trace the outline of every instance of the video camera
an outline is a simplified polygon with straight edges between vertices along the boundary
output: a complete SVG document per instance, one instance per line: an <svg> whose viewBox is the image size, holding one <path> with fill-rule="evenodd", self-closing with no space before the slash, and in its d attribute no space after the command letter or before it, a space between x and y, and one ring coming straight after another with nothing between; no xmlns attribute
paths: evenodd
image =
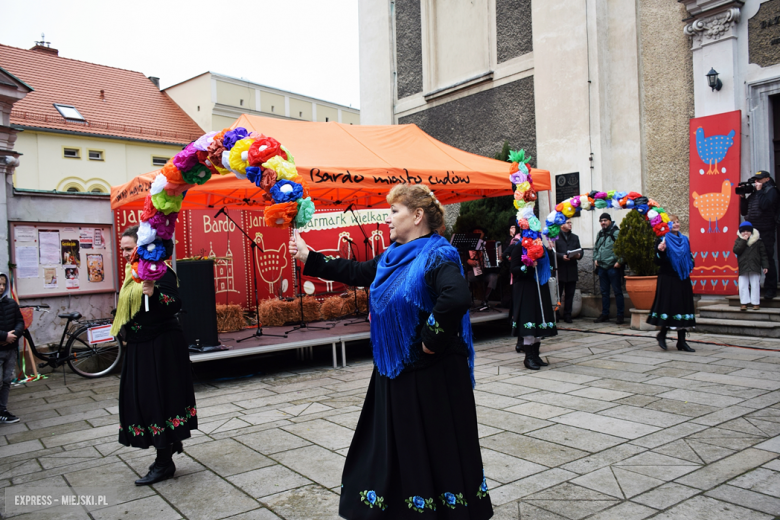
<svg viewBox="0 0 780 520"><path fill-rule="evenodd" d="M754 183L756 179L750 179L750 180L738 183L737 187L735 189L736 195L749 195L753 194L756 190Z"/></svg>

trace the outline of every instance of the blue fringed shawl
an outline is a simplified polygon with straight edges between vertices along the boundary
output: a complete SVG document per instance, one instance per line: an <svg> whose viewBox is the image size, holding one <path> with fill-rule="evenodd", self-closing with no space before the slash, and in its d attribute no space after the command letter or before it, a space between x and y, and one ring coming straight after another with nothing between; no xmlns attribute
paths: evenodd
<svg viewBox="0 0 780 520"><path fill-rule="evenodd" d="M690 274L694 267L688 238L682 234L676 235L672 232L665 234L667 250L667 257L678 276L682 280L689 278Z"/></svg>
<svg viewBox="0 0 780 520"><path fill-rule="evenodd" d="M413 352L411 346L420 340L415 334L420 318L420 313L430 314L435 304L435 296L425 281L425 273L447 262L461 264L457 250L437 233L429 237L417 239L402 245L393 243L380 258L375 279L371 286L370 300L371 306L371 338L374 360L379 373L393 379L408 365L416 361L417 352ZM469 313L465 312L461 322L461 337L469 349L469 364L473 384L474 353Z"/></svg>

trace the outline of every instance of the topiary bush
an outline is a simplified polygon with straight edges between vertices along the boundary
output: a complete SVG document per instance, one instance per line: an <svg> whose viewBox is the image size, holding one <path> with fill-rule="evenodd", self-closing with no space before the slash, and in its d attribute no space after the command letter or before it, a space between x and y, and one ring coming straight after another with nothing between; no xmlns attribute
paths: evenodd
<svg viewBox="0 0 780 520"><path fill-rule="evenodd" d="M654 246L656 236L652 228L641 213L635 210L631 210L622 221L618 235L614 245L614 252L623 259L634 275L639 276L652 276L657 274L659 269L654 260L655 253Z"/></svg>

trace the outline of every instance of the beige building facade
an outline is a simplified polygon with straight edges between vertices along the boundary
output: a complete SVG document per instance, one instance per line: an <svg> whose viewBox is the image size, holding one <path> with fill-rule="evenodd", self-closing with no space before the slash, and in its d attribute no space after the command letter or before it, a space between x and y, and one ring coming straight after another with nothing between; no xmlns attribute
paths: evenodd
<svg viewBox="0 0 780 520"><path fill-rule="evenodd" d="M296 120L324 122L338 122L346 124L360 124L360 111L357 109L273 88L228 76L211 72L207 72L170 87L163 90L205 131L218 131L229 126L242 114L248 114Z"/></svg>

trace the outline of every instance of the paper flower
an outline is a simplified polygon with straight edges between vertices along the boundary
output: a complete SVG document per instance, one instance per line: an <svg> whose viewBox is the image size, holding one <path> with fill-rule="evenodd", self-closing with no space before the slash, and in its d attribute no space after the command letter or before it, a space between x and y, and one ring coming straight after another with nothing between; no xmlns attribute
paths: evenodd
<svg viewBox="0 0 780 520"><path fill-rule="evenodd" d="M528 176L522 172L518 171L511 174L509 179L512 184L519 185L526 183L528 180Z"/></svg>
<svg viewBox="0 0 780 520"><path fill-rule="evenodd" d="M581 202L580 197L575 196L567 200L572 207L576 208L580 207Z"/></svg>
<svg viewBox="0 0 780 520"><path fill-rule="evenodd" d="M163 192L153 195L152 198L155 208L160 212L167 215L173 212L178 212L181 210L181 206L183 199L183 195L173 196L169 196L164 190Z"/></svg>
<svg viewBox="0 0 780 520"><path fill-rule="evenodd" d="M524 265L529 266L529 268L532 264L533 266L534 260L530 258L527 254L523 254L521 259Z"/></svg>
<svg viewBox="0 0 780 520"><path fill-rule="evenodd" d="M655 209L652 209L648 211L647 216L648 219L652 219L656 218L659 214Z"/></svg>
<svg viewBox="0 0 780 520"><path fill-rule="evenodd" d="M527 249L527 256L534 260L541 258L544 253L544 248L541 246L535 244L528 248Z"/></svg>
<svg viewBox="0 0 780 520"><path fill-rule="evenodd" d="M623 191L616 191L613 198L622 199L627 197L628 193Z"/></svg>
<svg viewBox="0 0 780 520"><path fill-rule="evenodd" d="M220 139L218 141L219 134L214 137L214 141L208 146L208 159L216 170L222 175L226 174L230 171L222 166L222 154L225 150Z"/></svg>
<svg viewBox="0 0 780 520"><path fill-rule="evenodd" d="M560 232L560 226L558 225L553 225L548 227L547 236L552 239L557 237Z"/></svg>
<svg viewBox="0 0 780 520"><path fill-rule="evenodd" d="M224 135L222 142L222 146L227 150L231 150L237 142L247 137L249 133L246 128L242 127L238 127L234 129L227 131Z"/></svg>
<svg viewBox="0 0 780 520"><path fill-rule="evenodd" d="M161 174L163 174L169 183L183 184L184 182L179 169L173 164L172 160L169 160L163 167L161 170Z"/></svg>
<svg viewBox="0 0 780 520"><path fill-rule="evenodd" d="M654 227L659 224L663 223L663 219L662 219L661 215L657 215L653 218L649 218L649 211L648 215L648 219L650 223L651 226Z"/></svg>
<svg viewBox="0 0 780 520"><path fill-rule="evenodd" d="M288 227L294 218L296 214L298 206L297 202L284 202L286 203L275 204L266 208L264 212L264 221L267 226L281 228Z"/></svg>
<svg viewBox="0 0 780 520"><path fill-rule="evenodd" d="M554 220L553 224L559 226L565 223L567 219L566 215L562 214L564 213L557 212Z"/></svg>
<svg viewBox="0 0 780 520"><path fill-rule="evenodd" d="M197 163L194 167L187 171L182 173L183 180L188 184L194 184L201 185L208 181L211 177L212 173L206 166Z"/></svg>
<svg viewBox="0 0 780 520"><path fill-rule="evenodd" d="M263 136L257 139L250 147L248 151L248 162L253 166L260 166L274 157L279 156L286 160L288 155L281 149L281 144L276 140L270 137Z"/></svg>
<svg viewBox="0 0 780 520"><path fill-rule="evenodd" d="M188 171L198 163L197 150L192 142L184 148L186 149L179 152L174 156L172 161L175 166L182 172Z"/></svg>
<svg viewBox="0 0 780 520"><path fill-rule="evenodd" d="M524 218L518 218L517 221L517 226L521 229L529 229L529 225L527 220Z"/></svg>
<svg viewBox="0 0 780 520"><path fill-rule="evenodd" d="M540 233L532 230L530 229L526 229L522 231L522 235L524 238L528 238L535 239L539 237Z"/></svg>
<svg viewBox="0 0 780 520"><path fill-rule="evenodd" d="M648 205L649 199L646 197L641 196L643 197L637 197L634 201L635 206Z"/></svg>
<svg viewBox="0 0 780 520"><path fill-rule="evenodd" d="M569 218L573 217L576 213L576 210L574 206L569 201L565 201L563 205L563 210L560 212L565 216L563 217Z"/></svg>
<svg viewBox="0 0 780 520"><path fill-rule="evenodd" d="M196 150L206 152L214 137L217 133L216 131L212 131L205 134L196 140L193 145Z"/></svg>
<svg viewBox="0 0 780 520"><path fill-rule="evenodd" d="M669 228L667 223L664 222L653 227L653 230L658 237L662 236L669 232Z"/></svg>
<svg viewBox="0 0 780 520"><path fill-rule="evenodd" d="M616 192L615 190L611 190L606 192L607 194L607 198L611 199L614 198Z"/></svg>
<svg viewBox="0 0 780 520"><path fill-rule="evenodd" d="M516 190L521 192L525 192L531 189L531 187L530 183L526 180L526 181L520 183L516 186Z"/></svg>
<svg viewBox="0 0 780 520"><path fill-rule="evenodd" d="M218 170L213 165L208 157L208 153L204 151L198 151L197 154L198 159L201 164L208 168L210 172L214 175L219 174Z"/></svg>
<svg viewBox="0 0 780 520"><path fill-rule="evenodd" d="M140 218L142 221L146 221L150 219L153 215L157 213L157 209L155 208L151 197L151 193L148 193L144 201L144 208Z"/></svg>
<svg viewBox="0 0 780 520"><path fill-rule="evenodd" d="M271 188L270 193L275 203L278 204L284 202L294 201L302 197L303 190L301 185L288 180L283 179L280 180Z"/></svg>
<svg viewBox="0 0 780 520"><path fill-rule="evenodd" d="M537 198L537 193L533 190L529 190L524 193L524 200L527 202L535 201Z"/></svg>
<svg viewBox="0 0 780 520"><path fill-rule="evenodd" d="M177 211L166 215L162 213L158 213L148 221L151 226L155 231L158 237L162 239L171 239L174 233L176 221L178 216Z"/></svg>
<svg viewBox="0 0 780 520"><path fill-rule="evenodd" d="M541 230L541 224L539 220L535 216L528 219L529 228L533 231L540 232Z"/></svg>
<svg viewBox="0 0 780 520"><path fill-rule="evenodd" d="M295 160L293 156L289 150L283 145L279 146L286 156L286 160L292 164L295 165Z"/></svg>
<svg viewBox="0 0 780 520"><path fill-rule="evenodd" d="M183 195L186 191L192 187L190 184L177 184L168 182L165 187L165 192L169 197L173 197Z"/></svg>
<svg viewBox="0 0 780 520"><path fill-rule="evenodd" d="M253 142L251 138L246 138L238 141L235 144L230 150L229 157L229 165L231 170L246 175L246 168L249 164L247 161L248 155L248 151Z"/></svg>
<svg viewBox="0 0 780 520"><path fill-rule="evenodd" d="M548 215L545 220L545 221L548 226L554 224L556 215L557 215L557 211L553 211L548 214Z"/></svg>
<svg viewBox="0 0 780 520"><path fill-rule="evenodd" d="M527 249L529 247L533 245L534 241L531 237L526 237L522 239L521 243L522 247Z"/></svg>
<svg viewBox="0 0 780 520"><path fill-rule="evenodd" d="M166 252L161 240L156 240L156 241L141 247L137 247L137 250L139 258L148 261L155 261L164 260Z"/></svg>
<svg viewBox="0 0 780 520"><path fill-rule="evenodd" d="M139 225L137 235L137 247L141 247L151 243L156 239L156 233L155 231L148 222L141 222Z"/></svg>
<svg viewBox="0 0 780 520"><path fill-rule="evenodd" d="M591 207L588 196L581 196L580 199L580 206L582 210L589 210Z"/></svg>
<svg viewBox="0 0 780 520"><path fill-rule="evenodd" d="M160 173L155 178L150 188L150 194L154 195L163 191L164 187L168 184L168 180L164 174Z"/></svg>
<svg viewBox="0 0 780 520"><path fill-rule="evenodd" d="M595 208L600 209L606 208L607 206L607 204L605 200L601 199L597 199L596 201L595 199Z"/></svg>
<svg viewBox="0 0 780 520"><path fill-rule="evenodd" d="M262 169L260 167L250 166L246 166L246 172L247 180L253 183L258 187L261 187L261 181L263 173Z"/></svg>
<svg viewBox="0 0 780 520"><path fill-rule="evenodd" d="M525 206L525 202L523 201L514 200L513 203L514 207L519 210Z"/></svg>
<svg viewBox="0 0 780 520"><path fill-rule="evenodd" d="M139 283L143 282L138 273L138 264L139 266L140 259L133 261L132 263L131 261L131 276L134 282Z"/></svg>
<svg viewBox="0 0 780 520"><path fill-rule="evenodd" d="M298 175L291 179L289 179L293 182L301 185L303 190L302 196L300 197L305 198L309 197L309 188L308 184L304 178L299 175Z"/></svg>
<svg viewBox="0 0 780 520"><path fill-rule="evenodd" d="M596 194L592 197L595 199L606 199L607 197L607 193L603 192L596 192Z"/></svg>
<svg viewBox="0 0 780 520"><path fill-rule="evenodd" d="M522 217L530 221L530 218L535 218L534 212L533 210L533 206L530 206L526 205L526 207L522 209Z"/></svg>
<svg viewBox="0 0 780 520"><path fill-rule="evenodd" d="M642 204L640 205L636 205L635 210L639 212L640 214L645 215L648 211L649 208L647 204Z"/></svg>
<svg viewBox="0 0 780 520"><path fill-rule="evenodd" d="M660 214L661 217L663 222L666 223L668 223L670 219L668 215L669 214L664 213Z"/></svg>
<svg viewBox="0 0 780 520"><path fill-rule="evenodd" d="M138 275L143 280L159 280L165 274L167 267L164 261L151 262L143 259L138 261Z"/></svg>
<svg viewBox="0 0 780 520"><path fill-rule="evenodd" d="M301 228L308 224L311 220L315 212L315 206L309 197L298 199L297 203L298 207L295 222L296 227Z"/></svg>
<svg viewBox="0 0 780 520"><path fill-rule="evenodd" d="M641 194L631 191L633 192L629 192L627 196L630 200L633 200L637 198L641 197Z"/></svg>
<svg viewBox="0 0 780 520"><path fill-rule="evenodd" d="M263 169L269 168L273 170L277 173L277 180L285 179L289 180L293 178L297 175L297 170L293 163L285 160L278 156L274 156L262 165Z"/></svg>

